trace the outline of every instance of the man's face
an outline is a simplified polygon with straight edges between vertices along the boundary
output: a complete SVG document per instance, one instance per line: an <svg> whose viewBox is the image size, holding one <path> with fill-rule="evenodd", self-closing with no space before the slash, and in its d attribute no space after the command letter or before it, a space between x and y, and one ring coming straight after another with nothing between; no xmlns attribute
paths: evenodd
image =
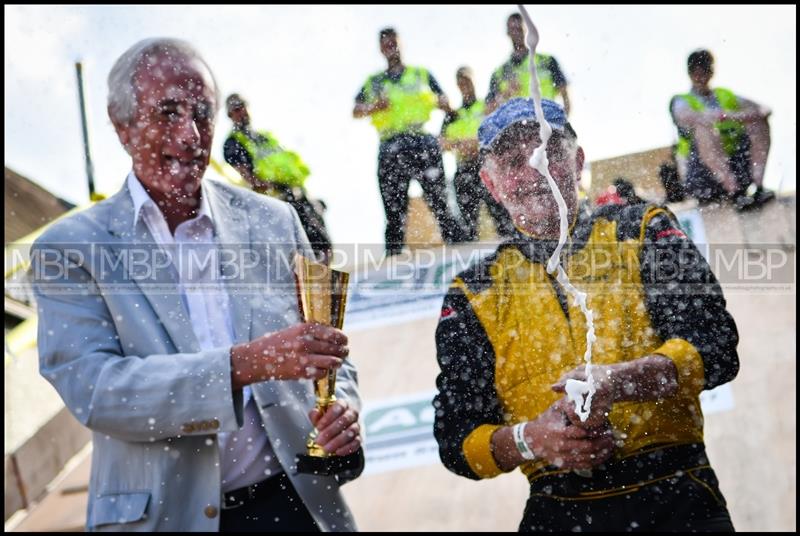
<svg viewBox="0 0 800 536"><path fill-rule="evenodd" d="M473 97L475 93L473 81L467 76L463 75L459 75L457 78L457 84L463 98L466 98L468 95Z"/></svg>
<svg viewBox="0 0 800 536"><path fill-rule="evenodd" d="M228 109L228 115L232 122L237 125L249 125L250 122L249 113L244 102L239 101L232 104Z"/></svg>
<svg viewBox="0 0 800 536"><path fill-rule="evenodd" d="M518 228L536 237L543 238L558 238L560 221L557 202L551 191L546 177L530 166L528 162L534 150L541 143L538 133L527 138L526 142L517 143L499 155L489 154L480 173L489 190L495 198L504 205ZM568 141L554 134L548 145L549 170L565 201L567 208L568 222L572 222L577 212L577 184L584 157L582 149L576 148L573 141Z"/></svg>
<svg viewBox="0 0 800 536"><path fill-rule="evenodd" d="M395 58L399 55L399 51L397 37L393 35L386 35L380 39L380 48L381 52L387 60Z"/></svg>
<svg viewBox="0 0 800 536"><path fill-rule="evenodd" d="M213 80L206 67L198 60L172 55L160 54L142 59L134 77L135 94L137 105L131 124L115 124L119 138L132 159L134 172L148 191L179 202L193 201L209 162L214 126L215 94Z"/></svg>
<svg viewBox="0 0 800 536"><path fill-rule="evenodd" d="M514 18L510 18L507 23L507 34L510 39L514 45L521 45L524 43L525 35L524 31L523 24L519 19Z"/></svg>
<svg viewBox="0 0 800 536"><path fill-rule="evenodd" d="M713 76L713 65L708 68L703 68L697 67L690 70L689 75L690 79L694 85L700 86L704 86L708 84Z"/></svg>

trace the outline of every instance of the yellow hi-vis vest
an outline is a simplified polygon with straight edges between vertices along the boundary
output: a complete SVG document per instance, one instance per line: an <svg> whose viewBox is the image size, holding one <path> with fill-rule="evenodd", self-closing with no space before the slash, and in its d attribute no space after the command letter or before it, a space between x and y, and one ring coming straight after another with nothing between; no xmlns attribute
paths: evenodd
<svg viewBox="0 0 800 536"><path fill-rule="evenodd" d="M734 154L741 140L741 136L745 134L745 127L741 122L731 119L715 122L714 127L719 132L723 149L730 157ZM714 92L721 109L725 112L735 112L740 109L738 100L732 91L722 88L715 88ZM702 112L707 108L704 102L692 94L688 93L678 96L686 101L695 112ZM690 154L692 139L685 136L679 136L677 147L678 155L686 157Z"/></svg>
<svg viewBox="0 0 800 536"><path fill-rule="evenodd" d="M436 108L438 99L430 87L429 80L429 74L425 69L407 66L398 82L393 82L387 78L382 83L382 87L376 93L374 83L377 77L384 76L384 72L370 77L365 84L364 88L368 104L377 101L383 94L388 100L390 105L387 109L376 112L371 115L371 122L378 132L381 139L386 139L397 134L408 132L419 132L430 117L430 113Z"/></svg>
<svg viewBox="0 0 800 536"><path fill-rule="evenodd" d="M311 172L297 153L283 149L275 138L269 132L263 131L257 133L267 141L260 143L254 141L243 132L235 129L231 135L234 139L242 145L251 157L253 165L253 172L259 179L286 185L292 187L303 187L306 179Z"/></svg>
<svg viewBox="0 0 800 536"><path fill-rule="evenodd" d="M463 107L457 110L457 118L447 126L444 133L444 137L450 141L477 140L477 134L481 123L485 116L485 103L481 101L476 101L468 107ZM456 151L456 157L460 159L465 156Z"/></svg>
<svg viewBox="0 0 800 536"><path fill-rule="evenodd" d="M499 82L498 87L499 92L502 93L508 89L511 80L517 80L519 83L519 88L516 93L511 97L529 97L531 80L530 69L530 55L527 55L521 64L511 67L511 76L504 72L504 65L497 69L495 73ZM534 60L542 98L554 100L558 93L558 89L555 85L549 66L551 60L551 56L537 53Z"/></svg>

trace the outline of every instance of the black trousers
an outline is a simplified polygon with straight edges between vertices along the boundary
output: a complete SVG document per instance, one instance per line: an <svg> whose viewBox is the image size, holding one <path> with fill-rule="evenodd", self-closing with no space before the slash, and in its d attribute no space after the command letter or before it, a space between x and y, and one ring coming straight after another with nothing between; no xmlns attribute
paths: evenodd
<svg viewBox="0 0 800 536"><path fill-rule="evenodd" d="M478 221L481 202L485 202L490 214L494 220L498 235L502 238L512 236L514 232L514 226L510 216L505 208L492 197L479 175L481 164L480 159L458 161L457 168L454 178L454 185L457 203L464 226L465 239L470 241L478 239Z"/></svg>
<svg viewBox="0 0 800 536"><path fill-rule="evenodd" d="M321 532L305 506L285 473L281 473L258 484L227 493L225 497L225 503L221 511L220 532Z"/></svg>
<svg viewBox="0 0 800 536"><path fill-rule="evenodd" d="M734 532L733 526L716 477L707 460L703 446L698 444L652 450L623 460L608 463L594 470L591 477L582 476L573 472L553 471L548 475L536 478L531 482L531 493L519 528L520 532L539 531L599 531L606 532L673 531L688 532L699 531Z"/></svg>
<svg viewBox="0 0 800 536"><path fill-rule="evenodd" d="M440 149L436 138L427 134L400 134L383 141L380 145L378 159L378 181L387 220L385 232L386 251L391 254L399 252L405 243L406 221L408 205L408 188L412 179L416 179L422 187L425 200L435 216L444 242L451 243L463 240L463 231L450 212L446 200L445 177Z"/></svg>
<svg viewBox="0 0 800 536"><path fill-rule="evenodd" d="M728 194L712 173L701 161L697 150L693 147L687 164L686 191L702 203L719 201L726 198ZM728 167L734 175L737 182L737 193L743 193L752 182L750 148L750 141L748 135L743 135L733 155L728 158Z"/></svg>

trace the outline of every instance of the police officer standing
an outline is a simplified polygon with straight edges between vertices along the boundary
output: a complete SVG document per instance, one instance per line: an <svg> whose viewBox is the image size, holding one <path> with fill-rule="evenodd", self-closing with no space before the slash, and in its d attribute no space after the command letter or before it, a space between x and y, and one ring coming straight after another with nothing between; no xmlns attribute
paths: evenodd
<svg viewBox="0 0 800 536"><path fill-rule="evenodd" d="M478 219L481 201L485 202L490 213L495 222L498 236L512 236L514 227L506 209L491 196L479 176L481 164L477 135L479 126L485 115L485 103L476 99L472 73L468 67L460 67L456 74L456 81L462 96L462 106L447 116L443 124L440 140L441 148L454 152L457 166L453 182L458 206L464 226L466 239L472 241L478 238Z"/></svg>
<svg viewBox="0 0 800 536"><path fill-rule="evenodd" d="M354 119L370 116L372 124L377 130L381 140L378 158L378 181L386 215L385 246L387 256L401 253L405 240L405 228L408 205L408 189L411 179L416 179L422 187L425 200L435 216L445 243L462 241L463 231L448 209L445 191L445 178L440 149L436 138L422 129L436 107L448 113L452 112L448 100L436 80L426 69L404 65L401 59L396 31L390 27L380 31L380 49L388 63L387 69L369 77L356 97L353 112Z"/></svg>

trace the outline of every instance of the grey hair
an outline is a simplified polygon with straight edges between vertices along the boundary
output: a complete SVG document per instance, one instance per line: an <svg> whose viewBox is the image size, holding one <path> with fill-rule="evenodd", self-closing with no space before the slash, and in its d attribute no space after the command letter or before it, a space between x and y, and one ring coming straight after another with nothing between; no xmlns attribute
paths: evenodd
<svg viewBox="0 0 800 536"><path fill-rule="evenodd" d="M213 111L215 116L221 101L221 97L216 80L211 69L196 49L186 41L172 38L151 38L140 41L131 47L118 58L111 70L108 77L108 113L112 121L124 124L129 124L135 114L137 104L135 91L134 76L139 65L145 57L162 53L170 54L200 61L207 69L214 84L215 100Z"/></svg>

